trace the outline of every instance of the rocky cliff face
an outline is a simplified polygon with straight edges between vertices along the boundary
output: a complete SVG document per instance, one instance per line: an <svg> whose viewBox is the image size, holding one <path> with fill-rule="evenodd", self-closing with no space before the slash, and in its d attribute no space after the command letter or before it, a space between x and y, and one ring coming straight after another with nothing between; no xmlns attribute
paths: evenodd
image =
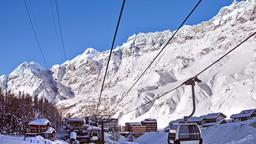
<svg viewBox="0 0 256 144"><path fill-rule="evenodd" d="M118 108L116 116L144 103L153 98L171 89L188 78L195 74L228 51L244 39L250 34L256 31L256 0L247 0L222 8L217 15L208 21L192 26L185 25L178 34L162 53L161 55L124 100ZM23 91L32 95L38 95L55 102L64 113L76 116L82 116L87 115L94 109L99 93L109 51L99 52L93 48L89 48L82 54L69 61L62 64L53 66L49 71L32 62L26 62L22 64L9 75L0 77L0 86L4 91L6 88L6 80L8 80L8 89L14 92ZM203 81L196 86L197 111L196 115L213 112L221 111L228 115L239 111L242 109L256 107L256 39L253 37L239 48L216 65L198 77ZM129 88L147 66L151 60L174 32L168 31L149 33L141 33L131 36L128 41L114 50L109 69L103 94L103 101L101 108L111 108L122 96ZM139 120L149 117L158 118L160 122L160 127L165 125L170 119L179 118L190 113L192 104L190 87L185 86L148 105L138 110L121 117L121 122L126 120L135 119Z"/></svg>

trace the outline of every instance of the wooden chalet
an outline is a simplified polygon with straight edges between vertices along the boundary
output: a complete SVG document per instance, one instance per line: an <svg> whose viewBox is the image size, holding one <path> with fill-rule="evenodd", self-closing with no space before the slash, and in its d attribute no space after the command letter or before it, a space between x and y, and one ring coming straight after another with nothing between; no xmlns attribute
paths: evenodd
<svg viewBox="0 0 256 144"><path fill-rule="evenodd" d="M213 113L209 114L206 115L202 116L201 115L202 122L201 120L201 125L204 127L212 126L213 125L225 123L225 121L226 115L222 113Z"/></svg>
<svg viewBox="0 0 256 144"><path fill-rule="evenodd" d="M42 132L41 136L42 136L47 139L54 140L55 140L56 134L56 130L54 128L50 127L48 127L46 131Z"/></svg>
<svg viewBox="0 0 256 144"><path fill-rule="evenodd" d="M256 109L251 109L247 110L244 110L237 114L234 114L229 117L233 120L231 121L243 121L252 119L256 118Z"/></svg>
<svg viewBox="0 0 256 144"><path fill-rule="evenodd" d="M51 124L48 119L42 118L40 119L36 119L29 122L27 126L26 135L29 136L36 136L40 135L47 139L49 139L54 140L55 138L56 133L55 129L51 127Z"/></svg>

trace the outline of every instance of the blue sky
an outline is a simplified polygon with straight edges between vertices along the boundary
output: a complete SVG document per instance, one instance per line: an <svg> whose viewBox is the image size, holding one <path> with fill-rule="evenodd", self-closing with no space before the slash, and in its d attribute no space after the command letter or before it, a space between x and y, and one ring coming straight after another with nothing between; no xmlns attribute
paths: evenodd
<svg viewBox="0 0 256 144"><path fill-rule="evenodd" d="M121 6L122 0L58 0L64 41L66 51L68 60L83 52L87 48L92 47L100 51L106 50L110 48L118 14ZM25 61L34 61L44 66L42 57L36 43L28 17L25 10L25 6L22 0L1 0L0 9L0 75L9 73L17 67L21 63ZM192 8L197 2L197 0L126 0L126 3L122 19L117 37L116 46L126 42L128 37L135 33L160 31L168 29L175 30ZM62 53L58 44L57 38L54 27L54 20L57 21L56 12L51 14L50 3L55 9L54 0L31 0L31 12L33 21L36 25L36 29L39 35L39 39L49 67L55 64L59 64L64 62L64 58ZM200 6L191 17L186 24L196 24L208 20L218 13L220 8L231 4L233 0L203 0Z"/></svg>

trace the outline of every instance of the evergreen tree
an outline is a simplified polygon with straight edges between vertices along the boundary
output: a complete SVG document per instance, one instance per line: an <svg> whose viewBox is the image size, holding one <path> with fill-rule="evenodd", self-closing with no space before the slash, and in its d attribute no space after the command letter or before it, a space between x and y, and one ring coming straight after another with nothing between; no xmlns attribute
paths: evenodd
<svg viewBox="0 0 256 144"><path fill-rule="evenodd" d="M51 103L48 100L44 99L38 99L38 95L33 98L27 94L21 93L20 91L18 95L13 94L9 91L5 97L1 92L1 88L0 91L0 111L1 109L0 118L0 133L11 134L24 134L26 131L26 127L29 121L33 120L34 119L39 118L39 116L46 118L50 121L53 127L57 128L58 124L61 120L61 116L58 111L58 109Z"/></svg>

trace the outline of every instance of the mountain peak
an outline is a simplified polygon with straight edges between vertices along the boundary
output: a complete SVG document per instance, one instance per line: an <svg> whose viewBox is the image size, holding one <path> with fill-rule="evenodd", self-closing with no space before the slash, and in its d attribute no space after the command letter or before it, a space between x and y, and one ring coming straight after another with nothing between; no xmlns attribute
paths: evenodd
<svg viewBox="0 0 256 144"><path fill-rule="evenodd" d="M88 56L92 56L95 55L99 53L100 52L93 48L88 48L84 51L83 55L84 54Z"/></svg>
<svg viewBox="0 0 256 144"><path fill-rule="evenodd" d="M32 61L30 62L24 62L17 67L10 75L10 76L14 76L23 74L28 72L37 73L42 72L40 71L44 71L47 70L40 65Z"/></svg>

